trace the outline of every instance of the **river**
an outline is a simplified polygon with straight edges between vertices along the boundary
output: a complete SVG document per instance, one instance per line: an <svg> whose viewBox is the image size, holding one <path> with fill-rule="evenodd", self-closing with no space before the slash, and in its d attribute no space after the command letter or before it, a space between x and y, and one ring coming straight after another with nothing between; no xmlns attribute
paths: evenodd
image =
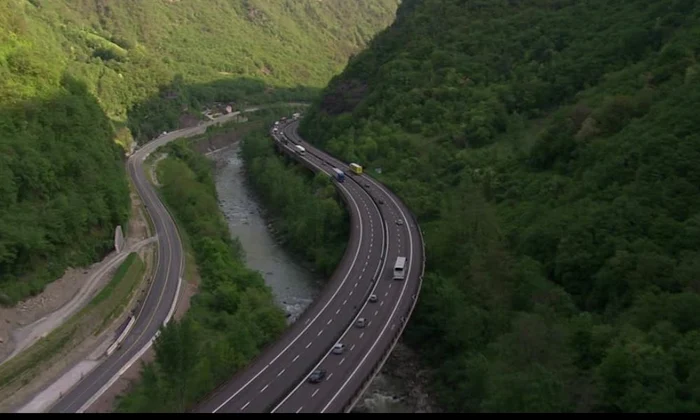
<svg viewBox="0 0 700 420"><path fill-rule="evenodd" d="M238 144L207 155L215 162L215 181L220 207L227 220L231 235L238 238L245 252L246 263L251 268L261 272L266 282L271 288L279 305L289 314L289 322L293 322L315 298L323 286L324 281L284 250L276 241L264 216L261 205L245 181L243 160L238 156ZM406 389L405 381L400 378L400 372L406 363L391 363L395 358L393 354L387 366L394 365L393 372L385 373L385 369L377 376L356 409L358 411L380 413L408 413L416 411L425 411L418 400L424 399L420 395L416 396L415 389ZM409 350L399 346L394 353L399 352L405 356ZM412 366L411 373L414 377L416 372ZM406 358L398 356L400 361Z"/></svg>

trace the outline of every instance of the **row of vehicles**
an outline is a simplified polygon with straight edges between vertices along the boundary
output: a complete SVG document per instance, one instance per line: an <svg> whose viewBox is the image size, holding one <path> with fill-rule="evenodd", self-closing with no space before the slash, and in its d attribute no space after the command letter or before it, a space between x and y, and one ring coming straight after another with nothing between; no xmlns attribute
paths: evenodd
<svg viewBox="0 0 700 420"><path fill-rule="evenodd" d="M405 279L405 275L406 257L398 256L395 261L393 269L392 280L396 280L401 281ZM313 371L306 380L311 383L316 384L321 382L326 378L327 374L326 370L320 368ZM342 184L345 180L346 172L334 166L332 169L334 179ZM348 165L352 175L363 175L363 167L355 162ZM346 345L338 341L331 350L331 354L340 355L344 353ZM355 322L355 328L364 328L369 324L366 318L360 317ZM300 156L306 156L306 150L303 146L294 144L294 152ZM375 303L379 300L375 294L371 294L368 299L369 303ZM278 128L279 120L273 129L273 133L278 133ZM281 133L283 143L288 144L286 136ZM396 220L396 225L403 225L403 220ZM364 182L364 187L370 189L370 183ZM293 118L298 120L299 116L295 114ZM384 204L384 201L380 199L378 204ZM287 120L282 117L281 121Z"/></svg>
<svg viewBox="0 0 700 420"><path fill-rule="evenodd" d="M404 280L405 277L404 272L406 261L406 257L400 256L395 261L393 273L393 280ZM327 370L319 368L313 371L308 377L308 381L313 384L319 383L323 381L327 374ZM344 343L338 342L331 348L331 353L335 355L340 355L344 353L346 347ZM367 319L360 316L355 322L355 328L365 328L368 324ZM375 294L371 294L369 298L369 303L376 303L378 299Z"/></svg>

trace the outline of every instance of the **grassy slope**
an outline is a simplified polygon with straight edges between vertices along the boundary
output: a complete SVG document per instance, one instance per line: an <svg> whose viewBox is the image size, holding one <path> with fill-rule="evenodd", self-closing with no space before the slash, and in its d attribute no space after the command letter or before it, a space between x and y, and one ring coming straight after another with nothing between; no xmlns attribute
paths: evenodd
<svg viewBox="0 0 700 420"><path fill-rule="evenodd" d="M59 276L67 265L83 265L96 260L110 248L114 225L127 221L128 190L115 139L124 147L131 142L131 128L140 139L147 139L162 130L174 127L184 106L198 106L210 101L274 100L287 93L283 98L309 97L299 86L322 86L342 65L347 56L358 49L372 34L389 22L396 6L396 0L348 1L339 6L330 2L304 1L202 1L8 0L0 2L0 304L9 304L42 290L46 283ZM163 97L174 91L179 95L173 102Z"/></svg>
<svg viewBox="0 0 700 420"><path fill-rule="evenodd" d="M438 0L406 1L400 7L396 24L383 33L334 80L301 126L305 136L339 156L384 170L380 176L411 205L426 232L428 271L421 300L406 336L435 367L434 388L448 411L697 411L700 407L700 320L694 310L700 302L700 190L700 128L695 113L700 105L697 57L700 9L695 2L525 0L518 2Z"/></svg>

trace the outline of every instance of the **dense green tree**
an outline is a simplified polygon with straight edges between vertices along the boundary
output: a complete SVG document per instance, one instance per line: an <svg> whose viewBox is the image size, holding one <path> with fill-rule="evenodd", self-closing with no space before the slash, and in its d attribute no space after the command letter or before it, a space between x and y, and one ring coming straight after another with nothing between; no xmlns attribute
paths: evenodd
<svg viewBox="0 0 700 420"><path fill-rule="evenodd" d="M695 114L700 105L697 59L700 9L696 2L633 0L627 2L539 0L500 2L425 0L401 3L395 23L372 41L368 49L352 58L344 72L334 78L300 124L304 137L347 161L356 161L398 193L416 214L425 233L427 269L420 300L405 336L434 368L433 387L444 408L450 411L578 412L583 411L697 411L699 361L693 354L700 328L697 314L700 240L700 124Z"/></svg>

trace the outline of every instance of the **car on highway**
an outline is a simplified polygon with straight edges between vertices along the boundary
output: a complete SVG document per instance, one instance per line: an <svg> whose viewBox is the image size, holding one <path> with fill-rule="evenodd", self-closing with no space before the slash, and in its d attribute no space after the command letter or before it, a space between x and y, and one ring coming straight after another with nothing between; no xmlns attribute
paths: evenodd
<svg viewBox="0 0 700 420"><path fill-rule="evenodd" d="M309 382L314 384L319 383L324 379L326 375L326 371L323 369L318 369L314 371L313 371L311 375L307 378Z"/></svg>
<svg viewBox="0 0 700 420"><path fill-rule="evenodd" d="M375 294L371 294L369 298L369 302L373 303L377 301L377 296Z"/></svg>
<svg viewBox="0 0 700 420"><path fill-rule="evenodd" d="M400 226L404 224L403 220L401 219L397 219L396 222L396 224Z"/></svg>
<svg viewBox="0 0 700 420"><path fill-rule="evenodd" d="M357 328L364 328L366 325L366 319L364 318L358 318L355 325L356 325Z"/></svg>
<svg viewBox="0 0 700 420"><path fill-rule="evenodd" d="M332 353L338 355L343 353L345 349L345 345L341 343L336 343L333 348L332 351Z"/></svg>

